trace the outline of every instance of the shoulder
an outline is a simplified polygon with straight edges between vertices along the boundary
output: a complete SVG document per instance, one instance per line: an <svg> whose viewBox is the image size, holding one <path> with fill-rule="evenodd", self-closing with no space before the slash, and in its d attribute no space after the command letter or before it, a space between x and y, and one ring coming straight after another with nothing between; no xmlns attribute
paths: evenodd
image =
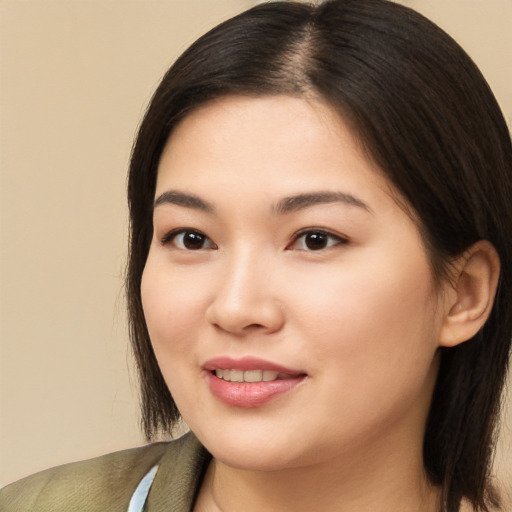
<svg viewBox="0 0 512 512"><path fill-rule="evenodd" d="M7 512L28 512L32 511L43 512L54 512L79 510L83 512L126 511L132 494L140 481L152 467L159 464L163 458L172 466L173 460L182 458L184 453L193 458L198 445L189 434L177 440L167 443L157 443L146 446L113 453L85 461L77 462L49 469L20 480L0 490L0 510Z"/></svg>

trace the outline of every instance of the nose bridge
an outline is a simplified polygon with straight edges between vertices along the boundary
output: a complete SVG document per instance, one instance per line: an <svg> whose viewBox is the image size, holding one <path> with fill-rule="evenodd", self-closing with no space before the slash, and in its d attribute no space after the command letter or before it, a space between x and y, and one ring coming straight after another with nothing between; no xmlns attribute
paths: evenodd
<svg viewBox="0 0 512 512"><path fill-rule="evenodd" d="M208 309L207 316L209 321L224 330L239 334L256 329L272 332L280 328L283 318L282 307L276 295L275 287L271 279L272 271L269 259L263 252L252 246L243 246L235 249L228 255L226 255L216 292Z"/></svg>
<svg viewBox="0 0 512 512"><path fill-rule="evenodd" d="M241 300L247 293L247 298L258 293L257 285L260 271L260 267L264 256L253 247L241 247L231 253L226 264L226 271L222 288L228 299L231 295L235 299L238 295Z"/></svg>

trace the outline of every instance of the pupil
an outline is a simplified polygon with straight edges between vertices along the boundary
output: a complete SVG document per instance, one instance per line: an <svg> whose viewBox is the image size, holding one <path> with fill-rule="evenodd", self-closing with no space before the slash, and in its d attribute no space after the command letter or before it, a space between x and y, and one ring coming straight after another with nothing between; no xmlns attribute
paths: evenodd
<svg viewBox="0 0 512 512"><path fill-rule="evenodd" d="M202 249L204 242L204 236L198 233L191 232L187 232L183 238L183 243L186 248L191 250L198 249Z"/></svg>
<svg viewBox="0 0 512 512"><path fill-rule="evenodd" d="M306 236L305 242L308 249L315 250L321 249L325 248L327 241L327 236L322 233L311 233Z"/></svg>

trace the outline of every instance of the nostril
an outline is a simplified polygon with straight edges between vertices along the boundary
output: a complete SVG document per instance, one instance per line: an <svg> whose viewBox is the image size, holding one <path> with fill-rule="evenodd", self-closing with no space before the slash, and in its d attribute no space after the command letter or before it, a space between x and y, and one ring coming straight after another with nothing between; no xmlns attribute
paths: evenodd
<svg viewBox="0 0 512 512"><path fill-rule="evenodd" d="M273 300L266 298L248 300L243 300L239 297L231 298L226 296L218 295L207 308L206 315L206 319L210 325L219 330L239 335L260 332L275 332L281 328L284 322L284 315L280 304Z"/></svg>

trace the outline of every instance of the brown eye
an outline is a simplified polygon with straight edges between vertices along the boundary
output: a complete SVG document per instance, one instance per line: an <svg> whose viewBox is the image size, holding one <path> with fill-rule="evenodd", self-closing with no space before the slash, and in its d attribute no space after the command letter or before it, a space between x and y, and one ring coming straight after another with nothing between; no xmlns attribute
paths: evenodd
<svg viewBox="0 0 512 512"><path fill-rule="evenodd" d="M327 235L323 233L309 233L304 236L304 244L308 249L312 250L316 250L323 249L328 245L329 239Z"/></svg>
<svg viewBox="0 0 512 512"><path fill-rule="evenodd" d="M182 242L184 247L190 250L202 249L207 239L205 235L199 233L193 232L185 232L182 238Z"/></svg>
<svg viewBox="0 0 512 512"><path fill-rule="evenodd" d="M201 232L194 230L178 230L180 231L175 231L166 236L162 242L164 244L171 244L179 249L186 250L192 250L211 249L216 248L215 244L210 240L208 236Z"/></svg>
<svg viewBox="0 0 512 512"><path fill-rule="evenodd" d="M291 249L309 251L319 251L336 245L348 243L348 240L328 232L320 230L308 230L298 234L289 248Z"/></svg>

